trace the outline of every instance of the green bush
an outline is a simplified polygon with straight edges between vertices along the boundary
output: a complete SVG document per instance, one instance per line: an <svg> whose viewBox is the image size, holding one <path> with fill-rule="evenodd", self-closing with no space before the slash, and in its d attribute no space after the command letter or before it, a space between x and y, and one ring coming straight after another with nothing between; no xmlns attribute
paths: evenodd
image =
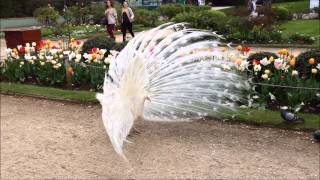
<svg viewBox="0 0 320 180"><path fill-rule="evenodd" d="M72 7L68 7L68 8L64 14L64 16L69 23L76 25L83 24L87 22L89 15L90 11L91 13L90 6L87 6L83 8L81 8L78 6L70 6Z"/></svg>
<svg viewBox="0 0 320 180"><path fill-rule="evenodd" d="M105 7L101 5L96 4L92 4L89 8L88 12L89 11L88 15L89 14L91 15L93 20L95 24L100 24L100 22L104 15Z"/></svg>
<svg viewBox="0 0 320 180"><path fill-rule="evenodd" d="M304 78L308 78L308 79L312 76L311 69L313 68L315 69L318 63L319 65L320 61L320 50L312 50L299 54L301 55L298 55L295 68L299 71L301 76L304 76ZM320 82L320 70L318 70L318 73L314 75L318 82L319 80ZM314 64L310 64L309 62L310 58L314 58L315 61ZM319 85L320 87L320 83L319 81Z"/></svg>
<svg viewBox="0 0 320 180"><path fill-rule="evenodd" d="M295 33L296 34L292 34L289 38L289 40L291 43L302 44L313 44L315 40L315 38L305 34Z"/></svg>
<svg viewBox="0 0 320 180"><path fill-rule="evenodd" d="M50 25L52 25L56 24L56 22L59 16L59 12L54 9L55 8L49 7L42 7L37 9L33 12L33 16L37 18L39 22L40 21L43 24L45 24L48 19Z"/></svg>
<svg viewBox="0 0 320 180"><path fill-rule="evenodd" d="M158 21L159 13L157 11L153 11L142 8L136 8L133 10L135 14L135 22L136 24L140 24L149 27L156 26Z"/></svg>
<svg viewBox="0 0 320 180"><path fill-rule="evenodd" d="M225 26L226 16L223 12L210 10L206 10L204 11L195 11L187 13L188 12L178 14L174 17L173 21L178 22L188 22L193 27L203 29L208 29L214 31L223 31L225 30Z"/></svg>
<svg viewBox="0 0 320 180"><path fill-rule="evenodd" d="M172 3L168 4L165 4L160 6L156 9L159 13L162 16L168 20L169 20L176 16L177 14L185 12L184 11L184 5L180 4Z"/></svg>
<svg viewBox="0 0 320 180"><path fill-rule="evenodd" d="M199 6L187 5L172 3L168 4L165 4L160 6L156 9L162 17L163 17L168 20L172 19L173 18L177 15L181 13L193 13L206 11L211 10L211 7L209 6Z"/></svg>
<svg viewBox="0 0 320 180"><path fill-rule="evenodd" d="M283 7L277 7L273 9L274 11L276 20L281 21L286 21L290 19L290 17L289 10L287 8Z"/></svg>

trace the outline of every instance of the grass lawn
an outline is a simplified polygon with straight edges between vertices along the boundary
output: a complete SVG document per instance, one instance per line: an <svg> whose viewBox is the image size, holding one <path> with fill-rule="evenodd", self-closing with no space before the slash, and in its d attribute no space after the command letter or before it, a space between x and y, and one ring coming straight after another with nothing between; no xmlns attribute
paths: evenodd
<svg viewBox="0 0 320 180"><path fill-rule="evenodd" d="M280 28L283 29L283 36L284 38L288 38L291 35L296 33L297 32L308 35L313 36L316 38L316 43L315 41L314 45L320 46L320 24L318 19L314 20L295 20L289 21L281 25Z"/></svg>
<svg viewBox="0 0 320 180"><path fill-rule="evenodd" d="M41 97L52 99L63 100L68 100L80 102L97 102L95 96L96 92L85 91L81 91L65 90L56 88L48 87L44 87L32 85L19 84L13 83L5 83L1 82L0 84L1 88L1 93L5 93L22 94Z"/></svg>
<svg viewBox="0 0 320 180"><path fill-rule="evenodd" d="M304 123L285 123L280 116L280 112L276 111L255 109L240 109L238 114L234 120L230 120L230 122L234 121L239 122L250 124L261 125L265 125L275 127L294 129L314 130L320 128L320 119L318 115L314 114L304 113L300 113L301 116L304 117L305 121ZM89 103L97 103L95 96L96 92L65 90L56 88L36 86L34 85L29 85L10 83L5 83L0 83L1 87L1 93L18 94L22 94L29 95L51 99L62 100L69 100L78 102Z"/></svg>
<svg viewBox="0 0 320 180"><path fill-rule="evenodd" d="M271 5L274 7L283 7L288 9L290 13L301 13L308 12L309 10L309 2L310 4L309 0L297 0L299 1L291 2L274 3Z"/></svg>
<svg viewBox="0 0 320 180"><path fill-rule="evenodd" d="M283 7L287 8L290 12L291 13L295 13L308 12L309 8L309 0L297 0L293 2L288 2L272 3L272 7ZM232 7L224 9L218 10L224 12L227 14L230 14L234 12L239 10L242 11L247 8L243 6L239 6L237 7Z"/></svg>

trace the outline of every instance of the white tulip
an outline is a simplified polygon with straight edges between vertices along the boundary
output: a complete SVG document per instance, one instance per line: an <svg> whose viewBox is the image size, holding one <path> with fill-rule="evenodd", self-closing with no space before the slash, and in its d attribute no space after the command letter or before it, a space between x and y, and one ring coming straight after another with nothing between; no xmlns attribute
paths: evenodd
<svg viewBox="0 0 320 180"><path fill-rule="evenodd" d="M36 42L32 42L32 46L35 47L36 46Z"/></svg>
<svg viewBox="0 0 320 180"><path fill-rule="evenodd" d="M298 76L299 73L297 72L299 71L293 70L292 72L292 76Z"/></svg>
<svg viewBox="0 0 320 180"><path fill-rule="evenodd" d="M13 51L12 50L11 48L7 48L5 52L7 53L5 54L9 54Z"/></svg>
<svg viewBox="0 0 320 180"><path fill-rule="evenodd" d="M24 57L26 60L31 60L33 58L29 55L31 54L25 54Z"/></svg>
<svg viewBox="0 0 320 180"><path fill-rule="evenodd" d="M49 61L53 64L54 64L58 63L54 60Z"/></svg>
<svg viewBox="0 0 320 180"><path fill-rule="evenodd" d="M53 56L45 56L47 60L52 60L53 58Z"/></svg>
<svg viewBox="0 0 320 180"><path fill-rule="evenodd" d="M64 56L65 55L67 55L71 52L69 51L63 51Z"/></svg>
<svg viewBox="0 0 320 180"><path fill-rule="evenodd" d="M258 65L254 65L254 71L257 71L255 72L260 71L261 71L261 65L260 64Z"/></svg>
<svg viewBox="0 0 320 180"><path fill-rule="evenodd" d="M314 68L311 70L312 74L316 74L317 73L317 69L315 68Z"/></svg>
<svg viewBox="0 0 320 180"><path fill-rule="evenodd" d="M261 76L263 78L261 79L268 80L269 77L268 74L264 74Z"/></svg>
<svg viewBox="0 0 320 180"><path fill-rule="evenodd" d="M266 57L264 58L259 62L263 65L266 66L270 64L271 63Z"/></svg>

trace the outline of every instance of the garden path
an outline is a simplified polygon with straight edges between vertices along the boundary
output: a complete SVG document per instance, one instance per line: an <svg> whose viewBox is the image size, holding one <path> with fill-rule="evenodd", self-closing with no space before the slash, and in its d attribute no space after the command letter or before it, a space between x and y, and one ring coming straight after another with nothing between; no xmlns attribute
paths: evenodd
<svg viewBox="0 0 320 180"><path fill-rule="evenodd" d="M225 123L214 121L199 121L179 123L161 123L141 121L137 122L136 128L142 133L128 138L135 143L125 145L125 152L131 164L126 164L113 150L106 134L100 117L101 107L97 105L84 105L60 102L24 97L1 95L1 179L30 179L35 178L40 179L44 178L57 179L107 179L111 178L116 179L132 178L137 179L168 179L176 178L183 179L187 178L208 179L214 178L225 179L319 179L320 143L314 143L310 138L310 133Z"/></svg>

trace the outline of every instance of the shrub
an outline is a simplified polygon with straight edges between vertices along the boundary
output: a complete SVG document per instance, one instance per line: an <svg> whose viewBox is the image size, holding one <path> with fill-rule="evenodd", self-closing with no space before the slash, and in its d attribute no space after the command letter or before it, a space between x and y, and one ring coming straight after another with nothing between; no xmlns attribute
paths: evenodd
<svg viewBox="0 0 320 180"><path fill-rule="evenodd" d="M289 41L292 43L305 44L313 44L315 40L315 38L305 34L296 33L294 34L289 37Z"/></svg>
<svg viewBox="0 0 320 180"><path fill-rule="evenodd" d="M104 16L104 12L105 10L104 6L103 6L96 4L92 4L89 9L89 14L93 15L92 16L92 18L95 24L100 24L100 22L103 16Z"/></svg>
<svg viewBox="0 0 320 180"><path fill-rule="evenodd" d="M50 7L42 7L37 9L33 12L33 16L37 18L39 22L40 21L43 24L45 24L48 19L50 25L52 25L56 24L57 18L58 20L59 15L58 10L57 12L54 8Z"/></svg>
<svg viewBox="0 0 320 180"><path fill-rule="evenodd" d="M171 3L169 4L165 4L160 6L156 9L159 13L160 15L169 20L170 19L171 19L177 15L177 14L185 12L184 11L184 6L181 4Z"/></svg>
<svg viewBox="0 0 320 180"><path fill-rule="evenodd" d="M308 78L309 79L312 75L311 69L316 69L316 67L319 63L320 65L320 50L312 50L299 54L301 55L298 55L295 68L299 71L301 76L304 76L304 78ZM320 81L320 71L318 68L318 73L314 75L316 77L317 81ZM315 59L314 60L314 62L312 62L311 58Z"/></svg>
<svg viewBox="0 0 320 180"><path fill-rule="evenodd" d="M137 24L141 24L145 26L151 27L152 26L156 26L158 19L159 13L156 11L151 11L146 9L140 8L136 8L134 9L135 17L135 23Z"/></svg>
<svg viewBox="0 0 320 180"><path fill-rule="evenodd" d="M286 21L290 19L290 15L288 9L284 7L276 7L275 9L274 7L275 17L278 21Z"/></svg>
<svg viewBox="0 0 320 180"><path fill-rule="evenodd" d="M197 11L186 13L188 12L178 14L173 20L173 21L178 22L188 22L193 27L203 29L209 29L213 31L224 31L225 29L225 25L226 16L223 12L210 10L209 11L205 10L207 11Z"/></svg>

